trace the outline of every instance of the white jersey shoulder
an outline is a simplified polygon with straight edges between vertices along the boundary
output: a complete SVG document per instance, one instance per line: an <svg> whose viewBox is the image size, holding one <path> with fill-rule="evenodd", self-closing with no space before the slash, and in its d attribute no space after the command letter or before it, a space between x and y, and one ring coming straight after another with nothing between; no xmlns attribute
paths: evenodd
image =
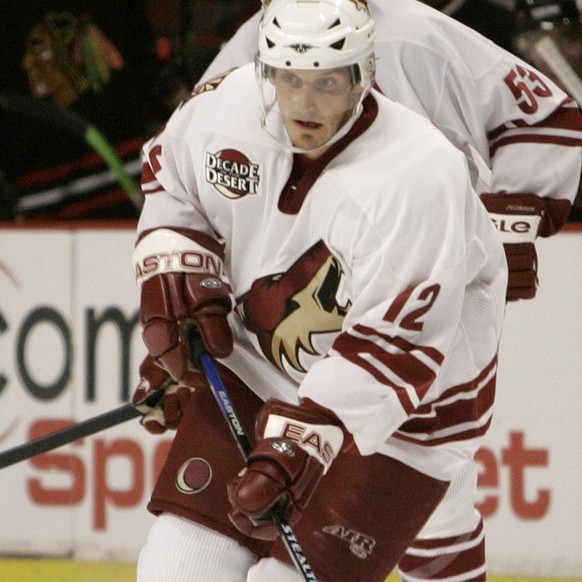
<svg viewBox="0 0 582 582"><path fill-rule="evenodd" d="M376 25L377 83L384 94L430 119L469 160L474 187L480 192L532 193L544 197L574 199L577 192L581 167L582 123L575 103L549 79L531 66L454 19L416 0L368 0ZM260 12L243 25L220 53L204 75L203 80L230 68L253 60L255 56ZM554 160L553 168L546 163L549 158Z"/></svg>

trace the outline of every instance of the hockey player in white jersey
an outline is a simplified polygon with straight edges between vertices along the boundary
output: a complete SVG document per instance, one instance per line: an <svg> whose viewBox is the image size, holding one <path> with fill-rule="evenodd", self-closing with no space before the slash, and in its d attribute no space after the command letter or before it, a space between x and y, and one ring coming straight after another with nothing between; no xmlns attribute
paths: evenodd
<svg viewBox="0 0 582 582"><path fill-rule="evenodd" d="M577 193L581 173L582 117L576 103L549 79L534 67L492 43L471 29L440 12L415 0L368 0L377 28L376 50L377 66L376 81L384 94L430 119L468 158L473 167L473 182L499 230L505 247L509 269L508 300L529 299L535 296L538 282L535 238L554 235L564 224ZM260 12L242 26L229 43L224 47L203 76L204 81L231 68L253 60L256 52L256 35ZM481 168L480 179L476 177L477 168Z"/></svg>
<svg viewBox="0 0 582 582"><path fill-rule="evenodd" d="M502 244L472 185L465 157L426 119L374 91L374 23L363 0L278 0L267 9L260 29L258 60L199 87L144 149L143 189L145 198L133 261L141 291L140 319L148 352L134 400L161 386L168 388L163 403L144 418L144 426L153 433L178 429L147 508L157 515L139 559L138 582L300 581L272 522L261 518L283 498L286 514L320 582L383 582L414 542L419 545L406 579L450 578L485 581L482 524L472 505L475 482L463 478L492 420L499 341L505 305L507 270ZM207 350L219 359L221 373L255 447L245 464L202 374L190 363L184 326L197 325Z"/></svg>

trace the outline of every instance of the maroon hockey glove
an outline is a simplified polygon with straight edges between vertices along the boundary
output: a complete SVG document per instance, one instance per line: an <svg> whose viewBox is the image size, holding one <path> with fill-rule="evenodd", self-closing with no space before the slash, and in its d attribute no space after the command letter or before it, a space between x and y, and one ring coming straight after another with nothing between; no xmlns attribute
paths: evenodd
<svg viewBox="0 0 582 582"><path fill-rule="evenodd" d="M233 524L243 533L256 539L273 540L278 536L278 528L267 515L276 505L292 526L296 523L322 477L326 473L342 446L344 435L338 420L317 410L289 404L276 400L269 400L259 412L257 427L257 444L247 459L247 468L228 485L228 494L232 507L229 516Z"/></svg>
<svg viewBox="0 0 582 582"><path fill-rule="evenodd" d="M151 356L147 355L140 367L140 381L132 399L132 404L139 404L152 393L161 388L165 390L164 395L160 403L153 407L143 403L137 407L143 415L140 422L151 434L160 434L169 429L176 430L192 394L196 388L207 388L203 373L189 371L180 384L173 380L166 370L159 366Z"/></svg>
<svg viewBox="0 0 582 582"><path fill-rule="evenodd" d="M559 230L566 221L571 206L569 201L544 198L529 194L510 195L506 194L482 194L481 198L501 236L506 255L509 273L507 295L507 301L535 298L538 283L537 270L537 253L533 242L537 236L550 236Z"/></svg>
<svg viewBox="0 0 582 582"><path fill-rule="evenodd" d="M515 301L521 299L531 299L535 297L537 290L538 281L537 274L537 254L534 243L504 243L504 248L508 266L508 284L506 297L507 301Z"/></svg>
<svg viewBox="0 0 582 582"><path fill-rule="evenodd" d="M134 262L138 281L141 285L141 302L140 319L143 329L143 338L149 353L158 365L164 369L178 382L183 380L191 366L187 333L187 328L193 325L197 327L208 352L218 358L226 357L231 353L233 346L233 336L227 320L232 304L228 291L222 279L222 263L219 244L199 232L183 230L179 232L165 228L152 231L140 240L134 252Z"/></svg>

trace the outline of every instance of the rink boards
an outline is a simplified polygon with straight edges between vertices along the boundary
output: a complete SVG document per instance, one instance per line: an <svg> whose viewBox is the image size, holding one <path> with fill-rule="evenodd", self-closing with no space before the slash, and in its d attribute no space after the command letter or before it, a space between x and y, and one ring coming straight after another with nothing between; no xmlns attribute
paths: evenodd
<svg viewBox="0 0 582 582"><path fill-rule="evenodd" d="M582 483L579 477L582 467L582 424L579 420L582 395L582 232L572 229L538 244L541 286L536 301L509 304L501 350L497 403L493 425L479 456L480 469L479 506L486 519L489 571L514 576L582 577ZM6 450L44 433L112 409L126 402L137 382L137 368L144 354L137 323L138 293L133 280L130 261L135 236L132 226L113 228L107 224L100 228L23 229L4 227L0 230L0 401L0 450ZM0 515L0 554L18 556L34 555L93 562L134 562L152 519L143 508L169 445L169 437L152 437L133 421L54 451L56 452L0 470ZM8 565L0 562L1 582Z"/></svg>

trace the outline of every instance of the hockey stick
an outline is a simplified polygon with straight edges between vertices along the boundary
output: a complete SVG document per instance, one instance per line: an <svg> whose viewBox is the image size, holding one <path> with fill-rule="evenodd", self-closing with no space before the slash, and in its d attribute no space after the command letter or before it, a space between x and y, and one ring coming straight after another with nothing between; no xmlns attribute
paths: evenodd
<svg viewBox="0 0 582 582"><path fill-rule="evenodd" d="M139 403L135 404L130 403L107 412L31 441L0 453L0 469L49 451L132 419L143 415L145 412L140 411L140 406L146 405L148 410L160 402L165 392L165 388L160 388Z"/></svg>
<svg viewBox="0 0 582 582"><path fill-rule="evenodd" d="M535 45L535 49L562 83L565 88L579 105L582 106L582 83L581 79L562 53L557 45L552 38L548 36L543 36Z"/></svg>
<svg viewBox="0 0 582 582"><path fill-rule="evenodd" d="M228 391L221 378L213 358L203 347L202 341L196 328L190 328L190 347L192 356L195 362L199 362L215 398L244 459L246 459L252 450L252 445L243 428ZM314 572L290 525L284 516L275 508L269 516L277 526L283 542L296 568L306 582L317 582Z"/></svg>
<svg viewBox="0 0 582 582"><path fill-rule="evenodd" d="M78 136L97 152L116 177L119 183L136 209L140 210L143 205L143 195L139 186L128 173L114 148L103 134L94 126L77 114L50 101L35 99L24 94L3 90L0 94L0 106L6 110L10 111L39 120L58 129L67 131Z"/></svg>

